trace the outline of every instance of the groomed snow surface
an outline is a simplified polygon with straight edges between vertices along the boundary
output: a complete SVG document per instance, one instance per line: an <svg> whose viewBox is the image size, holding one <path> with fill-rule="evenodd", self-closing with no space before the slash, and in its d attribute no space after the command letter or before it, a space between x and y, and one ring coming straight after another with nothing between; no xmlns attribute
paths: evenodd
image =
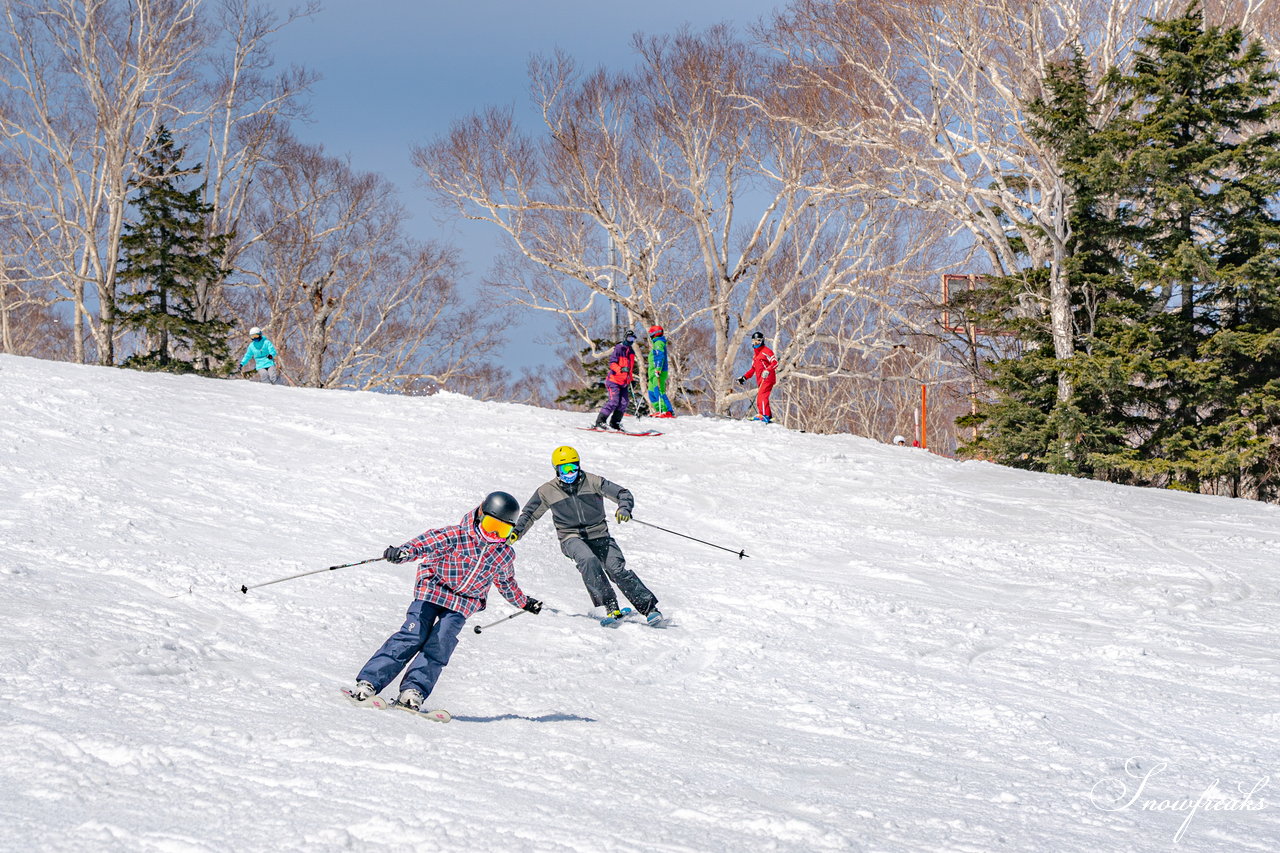
<svg viewBox="0 0 1280 853"><path fill-rule="evenodd" d="M965 463L855 437L806 435L752 423L689 417L660 422L661 438L631 438L577 431L591 416L442 395L408 398L173 377L0 356L0 849L18 851L1108 851L1280 850L1279 506L1131 488ZM560 554L548 515L518 545L517 579L549 608L476 634L469 628L514 612L498 595L470 622L429 703L456 715L448 725L350 705L338 692L403 618L415 570L379 562L240 592L240 586L374 556L428 528L451 524L494 488L525 498L551 474L550 450L575 445L586 467L634 491L637 518L749 553L748 560L636 524L613 526L630 565L656 593L674 628L598 627L574 565Z"/></svg>

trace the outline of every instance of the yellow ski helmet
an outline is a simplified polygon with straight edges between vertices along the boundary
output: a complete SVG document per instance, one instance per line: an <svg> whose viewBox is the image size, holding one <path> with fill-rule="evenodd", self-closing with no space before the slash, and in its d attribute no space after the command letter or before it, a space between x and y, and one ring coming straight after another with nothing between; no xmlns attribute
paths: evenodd
<svg viewBox="0 0 1280 853"><path fill-rule="evenodd" d="M557 467L563 464L569 463L580 464L580 460L578 452L574 448L567 446L560 446L555 449L552 454L552 459L553 467Z"/></svg>

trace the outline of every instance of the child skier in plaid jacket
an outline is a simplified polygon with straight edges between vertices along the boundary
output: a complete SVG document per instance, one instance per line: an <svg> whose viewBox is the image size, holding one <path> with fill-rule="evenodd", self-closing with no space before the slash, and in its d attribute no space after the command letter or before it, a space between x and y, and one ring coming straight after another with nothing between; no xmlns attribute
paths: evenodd
<svg viewBox="0 0 1280 853"><path fill-rule="evenodd" d="M415 581L415 596L400 630L393 634L361 669L351 698L362 703L374 697L403 670L398 705L417 712L452 655L467 617L485 608L489 588L493 584L510 604L536 614L542 603L525 595L514 576L515 553L507 541L520 508L515 498L504 492L493 492L456 525L429 530L401 546L389 546L383 557L394 564L421 558Z"/></svg>

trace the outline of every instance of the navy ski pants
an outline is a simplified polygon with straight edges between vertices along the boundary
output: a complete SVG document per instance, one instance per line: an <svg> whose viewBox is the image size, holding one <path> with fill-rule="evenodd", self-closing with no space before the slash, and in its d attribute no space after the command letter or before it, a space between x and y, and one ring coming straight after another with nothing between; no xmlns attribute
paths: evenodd
<svg viewBox="0 0 1280 853"><path fill-rule="evenodd" d="M431 602L416 600L408 608L405 621L399 631L392 635L363 667L356 679L370 682L379 692L388 684L409 664L400 685L401 690L410 688L418 690L424 698L430 694L442 670L447 664L458 642L458 635L467 619L464 615Z"/></svg>

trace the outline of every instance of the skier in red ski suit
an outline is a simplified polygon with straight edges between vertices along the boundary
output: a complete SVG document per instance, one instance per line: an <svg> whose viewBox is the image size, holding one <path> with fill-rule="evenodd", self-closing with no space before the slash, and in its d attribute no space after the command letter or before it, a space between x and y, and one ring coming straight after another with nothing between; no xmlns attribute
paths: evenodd
<svg viewBox="0 0 1280 853"><path fill-rule="evenodd" d="M737 380L738 384L743 385L749 377L755 376L758 388L756 402L758 414L752 419L762 421L767 424L771 422L770 394L776 382L777 359L771 349L764 344L764 335L756 331L752 336L753 358L751 369Z"/></svg>

